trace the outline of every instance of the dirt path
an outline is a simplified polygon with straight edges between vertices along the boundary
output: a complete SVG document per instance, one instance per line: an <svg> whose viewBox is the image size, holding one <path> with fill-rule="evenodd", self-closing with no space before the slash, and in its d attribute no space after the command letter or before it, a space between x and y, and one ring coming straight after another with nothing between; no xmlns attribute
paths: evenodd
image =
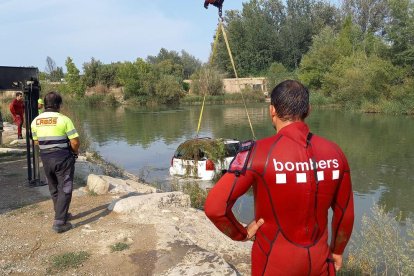
<svg viewBox="0 0 414 276"><path fill-rule="evenodd" d="M53 218L52 205L50 200L40 202L0 215L0 266L0 274L39 275L53 274L66 275L153 275L153 270L155 266L155 254L153 250L156 241L153 235L144 234L154 232L153 225L135 225L119 219L117 215L108 211L106 207L113 199L109 196L83 196L74 198L71 210L75 215L72 221L75 228L65 233L59 235L53 232L51 225ZM57 266L53 258L65 253L76 253L84 251L90 254L89 258L77 268ZM125 244L130 247L123 251L112 251L110 246L114 246L118 243Z"/></svg>
<svg viewBox="0 0 414 276"><path fill-rule="evenodd" d="M155 249L156 236L151 234L155 232L152 225L140 225L129 223L119 218L117 214L107 211L108 204L113 201L113 196L96 196L90 195L74 196L70 210L74 216L72 222L75 228L63 234L55 234L51 228L53 220L53 209L47 186L32 188L28 186L26 164L26 159L24 155L14 156L6 156L2 155L0 161L0 275L45 275L49 274L72 275L152 275L155 262ZM76 268L64 268L57 266L53 261L53 257L66 253L76 253L82 251L87 252L91 255L82 265ZM110 248L118 243L129 246L126 250L113 252Z"/></svg>

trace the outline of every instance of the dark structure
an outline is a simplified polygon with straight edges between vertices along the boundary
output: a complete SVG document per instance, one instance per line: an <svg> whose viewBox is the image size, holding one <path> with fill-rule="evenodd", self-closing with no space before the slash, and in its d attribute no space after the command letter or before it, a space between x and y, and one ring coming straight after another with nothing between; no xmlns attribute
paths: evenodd
<svg viewBox="0 0 414 276"><path fill-rule="evenodd" d="M37 152L31 140L31 123L38 114L37 102L39 98L41 88L38 79L39 70L35 67L20 67L0 66L0 90L14 90L23 92L25 101L25 120L26 136L27 154L28 176L29 185L36 186L43 184L40 180L39 167L39 160Z"/></svg>
<svg viewBox="0 0 414 276"><path fill-rule="evenodd" d="M0 90L21 90L21 88L17 86L19 82L23 82L27 81L31 79L38 79L38 74L39 70L35 67L16 67L4 66L0 66Z"/></svg>

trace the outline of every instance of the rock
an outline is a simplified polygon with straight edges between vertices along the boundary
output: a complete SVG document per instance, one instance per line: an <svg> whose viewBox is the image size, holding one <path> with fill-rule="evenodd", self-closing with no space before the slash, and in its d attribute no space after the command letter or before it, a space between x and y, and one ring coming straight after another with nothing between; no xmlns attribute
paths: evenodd
<svg viewBox="0 0 414 276"><path fill-rule="evenodd" d="M137 212L143 210L157 210L174 207L181 208L190 208L190 197L182 192L171 192L169 193L157 193L145 195L133 196L111 203L108 209L115 212L120 213L126 213Z"/></svg>
<svg viewBox="0 0 414 276"><path fill-rule="evenodd" d="M73 196L79 196L77 197L84 196L87 194L87 191L85 187L80 187L82 188L79 188L73 191Z"/></svg>
<svg viewBox="0 0 414 276"><path fill-rule="evenodd" d="M100 176L92 174L90 174L87 179L87 186L89 190L90 191L95 193L99 195L102 195L108 193L110 185L107 181L106 181Z"/></svg>
<svg viewBox="0 0 414 276"><path fill-rule="evenodd" d="M193 249L188 252L180 263L176 264L170 269L165 273L161 275L229 275L233 275L235 276L239 274L221 257L214 253L200 250L195 250Z"/></svg>
<svg viewBox="0 0 414 276"><path fill-rule="evenodd" d="M26 139L17 139L10 142L11 147L12 146L19 145L25 145L26 143Z"/></svg>
<svg viewBox="0 0 414 276"><path fill-rule="evenodd" d="M100 195L108 193L115 194L120 194L137 193L141 194L150 193L155 193L157 192L156 188L143 184L137 182L132 180L125 180L104 175L97 175L91 174L88 176L87 183L88 189Z"/></svg>
<svg viewBox="0 0 414 276"><path fill-rule="evenodd" d="M26 152L26 149L9 148L8 148L0 148L0 154L3 153L3 154L8 153L22 153Z"/></svg>
<svg viewBox="0 0 414 276"><path fill-rule="evenodd" d="M133 188L139 193L147 194L150 193L157 193L157 189L148 185L143 184L136 181L130 180L126 180L126 184L127 184Z"/></svg>

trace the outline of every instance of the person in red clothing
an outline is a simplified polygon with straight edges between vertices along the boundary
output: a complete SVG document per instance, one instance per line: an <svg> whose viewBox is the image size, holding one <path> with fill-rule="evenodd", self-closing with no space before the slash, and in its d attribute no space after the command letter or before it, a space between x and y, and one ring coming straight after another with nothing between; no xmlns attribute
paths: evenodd
<svg viewBox="0 0 414 276"><path fill-rule="evenodd" d="M22 128L24 120L24 107L23 96L22 92L16 92L16 98L10 103L9 108L11 113L13 117L13 121L14 121L18 128L18 139L23 139L22 134Z"/></svg>
<svg viewBox="0 0 414 276"><path fill-rule="evenodd" d="M221 18L222 14L222 8L224 0L205 0L204 3L204 7L207 9L209 5L212 5L218 8L219 12L219 15Z"/></svg>
<svg viewBox="0 0 414 276"><path fill-rule="evenodd" d="M328 140L311 133L304 120L310 114L309 93L306 87L297 81L287 80L276 86L271 95L270 115L272 123L276 130L276 135L256 141L249 141L242 143L240 151L233 160L228 171L216 184L209 193L205 205L205 213L218 229L234 240L241 241L254 240L252 251L252 275L332 275L342 267L342 255L351 235L354 217L354 208L350 169L346 158L340 147ZM253 186L255 213L255 219L245 228L235 217L232 208L237 199L248 191ZM333 211L330 246L328 242L328 211L331 207Z"/></svg>

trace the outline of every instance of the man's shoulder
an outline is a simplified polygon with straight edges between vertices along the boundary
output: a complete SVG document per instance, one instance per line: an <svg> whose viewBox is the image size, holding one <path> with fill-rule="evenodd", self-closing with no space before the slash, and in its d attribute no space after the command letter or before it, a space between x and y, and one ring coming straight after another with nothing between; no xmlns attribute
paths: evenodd
<svg viewBox="0 0 414 276"><path fill-rule="evenodd" d="M337 148L339 148L339 146L333 141L321 136L314 134L313 133L312 140L314 143L323 144L327 146L331 146Z"/></svg>
<svg viewBox="0 0 414 276"><path fill-rule="evenodd" d="M276 134L274 135L257 140L256 139L256 144L261 146L266 145L272 144L280 138L280 135Z"/></svg>

